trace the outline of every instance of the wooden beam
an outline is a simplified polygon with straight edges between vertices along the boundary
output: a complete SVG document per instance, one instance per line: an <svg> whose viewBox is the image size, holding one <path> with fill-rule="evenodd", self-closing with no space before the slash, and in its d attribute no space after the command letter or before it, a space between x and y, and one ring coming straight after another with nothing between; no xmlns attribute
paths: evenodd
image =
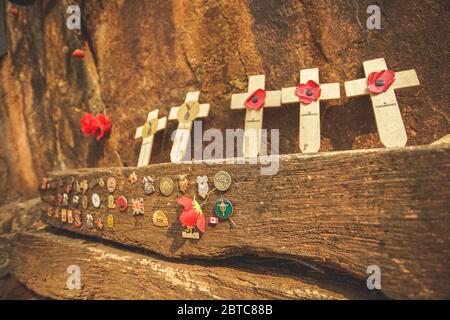
<svg viewBox="0 0 450 320"><path fill-rule="evenodd" d="M50 233L46 231L36 232L19 233L10 239L11 249L10 268L17 278L30 289L41 296L56 299L329 299L370 298L370 292L356 289L354 285L346 283L324 283L325 289L315 284L310 272L305 272L305 280L299 279L294 276L284 276L277 274L271 274L270 270L264 270L264 277L260 274L261 264L247 270L238 264L232 267L201 264L197 262L172 262L153 256L112 247L107 245ZM65 287L69 275L66 268L74 264L80 268L82 290L70 290Z"/></svg>
<svg viewBox="0 0 450 320"><path fill-rule="evenodd" d="M450 293L450 217L447 212L450 205L450 176L449 163L450 147L446 145L390 149L364 150L303 155L299 154L281 156L278 174L271 176L260 175L261 164L199 164L187 163L178 165L158 164L143 168L90 169L50 174L54 178L71 175L80 180L113 175L118 179L118 190L115 195L143 196L141 184L129 184L127 178L130 172L135 170L140 177L148 174L157 180L167 175L176 180L179 174L189 173L189 194L194 195L196 191L196 175L208 175L211 179L218 170L228 170L234 182L225 196L234 204L233 220L238 224L233 228L226 222L207 230L199 241L181 239L182 228L178 219L181 209L176 202L177 192L168 198L157 193L145 198L145 216L135 217L131 214L108 210L104 204L99 210L88 209L84 213L107 215L113 211L116 221L116 229L111 231L99 231L85 227L79 229L42 215L43 221L56 227L91 236L114 241L126 245L147 249L167 257L212 259L241 255L246 253L286 258L310 264L331 266L350 273L365 282L367 267L378 264L382 273L382 291L391 298L448 298ZM163 209L169 220L169 228L160 228L152 225L152 212ZM107 189L95 189L106 203ZM212 211L213 203L204 208L207 215ZM42 199L49 202L49 192L43 192ZM210 199L215 202L218 195Z"/></svg>

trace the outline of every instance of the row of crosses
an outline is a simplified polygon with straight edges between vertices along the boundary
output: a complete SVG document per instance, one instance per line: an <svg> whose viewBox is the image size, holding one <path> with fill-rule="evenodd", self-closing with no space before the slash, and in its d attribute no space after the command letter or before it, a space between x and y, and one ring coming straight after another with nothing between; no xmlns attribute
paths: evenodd
<svg viewBox="0 0 450 320"><path fill-rule="evenodd" d="M231 109L246 109L243 150L244 157L256 157L260 154L261 142L261 133L263 118L263 108L268 107L279 107L283 104L300 103L300 123L299 142L300 150L304 153L311 153L318 152L320 148L320 101L340 98L340 83L319 84L319 68L300 70L300 81L301 85L276 91L265 91L265 75L249 76L247 93L233 94L231 100ZM345 92L348 97L370 95L380 140L387 147L405 147L407 140L407 136L394 90L420 85L416 72L412 70L397 72L392 75L392 85L387 89L374 95L367 87L372 73L383 72L387 71L386 61L382 58L363 62L365 78L352 81L345 82ZM179 124L175 136L170 156L172 162L178 162L183 159L189 146L190 136L193 122L198 118L204 118L209 115L210 105L198 103L200 92L189 92L181 106L171 108L168 120L177 120ZM149 165L154 136L156 132L165 128L167 124L167 116L158 120L158 109L148 113L147 123L137 129L135 139L143 138L138 164L138 167ZM381 87L385 85L385 80L379 78L374 85ZM313 87L307 87L304 83L311 83ZM251 131L257 134L252 136Z"/></svg>

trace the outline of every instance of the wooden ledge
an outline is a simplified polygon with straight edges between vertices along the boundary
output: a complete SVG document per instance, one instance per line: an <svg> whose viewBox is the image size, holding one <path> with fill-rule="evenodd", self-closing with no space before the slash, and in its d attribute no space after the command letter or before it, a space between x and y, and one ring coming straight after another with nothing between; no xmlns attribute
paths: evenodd
<svg viewBox="0 0 450 320"><path fill-rule="evenodd" d="M448 298L450 294L450 273L447 268L450 263L450 217L448 213L450 194L449 145L440 145L391 149L364 150L303 155L280 156L278 175L266 176L260 174L261 164L244 165L236 164L157 164L142 168L85 169L50 174L55 178L71 175L77 179L106 178L112 174L118 179L118 189L114 194L116 199L121 194L126 195L131 203L131 197L144 197L145 201L145 216L133 217L130 210L124 214L107 208L107 189L97 187L93 190L102 197L102 208L93 210L92 206L83 212L104 216L112 212L116 220L115 231L98 231L84 226L79 229L47 217L43 211L42 220L55 227L136 247L144 248L166 257L187 259L192 258L213 259L246 254L287 258L319 267L324 265L348 272L363 280L367 278L367 266L379 265L382 275L382 290L388 296L394 298ZM226 221L215 228L210 227L199 241L181 239L182 228L178 220L181 209L176 202L178 191L168 198L158 192L150 196L144 196L140 182L131 186L127 179L130 172L135 171L139 177L150 175L158 181L161 177L170 176L176 182L179 174L188 173L190 182L188 194L196 195L196 175L207 175L211 180L218 170L227 170L234 180L231 188L224 196L233 202L235 212L232 217L238 226L232 229ZM163 209L169 219L169 228L160 228L152 225L152 212ZM50 192L42 192L42 199L48 202ZM212 209L212 203L204 209L208 216ZM211 198L213 202L219 198L217 194Z"/></svg>

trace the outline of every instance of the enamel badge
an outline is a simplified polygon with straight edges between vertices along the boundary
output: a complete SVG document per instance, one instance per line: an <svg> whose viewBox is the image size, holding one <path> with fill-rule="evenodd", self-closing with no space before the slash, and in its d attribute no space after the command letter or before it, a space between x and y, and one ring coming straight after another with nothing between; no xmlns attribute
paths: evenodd
<svg viewBox="0 0 450 320"><path fill-rule="evenodd" d="M107 229L113 230L114 228L115 223L114 216L111 214L110 213L107 217L106 224Z"/></svg>
<svg viewBox="0 0 450 320"><path fill-rule="evenodd" d="M232 214L233 212L233 208L232 203L228 200L223 198L218 200L215 204L214 209L218 217L223 220L228 220Z"/></svg>
<svg viewBox="0 0 450 320"><path fill-rule="evenodd" d="M144 213L144 199L142 198L138 198L136 199L132 199L132 211L133 215L143 215Z"/></svg>
<svg viewBox="0 0 450 320"><path fill-rule="evenodd" d="M132 171L134 172L130 173L129 178L129 180L131 184L135 184L138 180L138 176L137 176L136 172Z"/></svg>
<svg viewBox="0 0 450 320"><path fill-rule="evenodd" d="M95 193L93 194L92 195L92 204L94 207L95 208L100 208L101 204L101 199L99 195L100 194Z"/></svg>
<svg viewBox="0 0 450 320"><path fill-rule="evenodd" d="M109 196L108 194L108 208L110 209L114 209L116 206L114 197L111 193Z"/></svg>
<svg viewBox="0 0 450 320"><path fill-rule="evenodd" d="M102 220L101 218L97 218L96 223L95 221L95 225L98 231L99 229L99 231L103 230L103 225Z"/></svg>
<svg viewBox="0 0 450 320"><path fill-rule="evenodd" d="M81 214L80 210L75 210L73 213L73 225L78 228L82 226L82 223Z"/></svg>
<svg viewBox="0 0 450 320"><path fill-rule="evenodd" d="M74 220L73 215L73 211L71 210L67 210L67 221L69 224L73 224Z"/></svg>
<svg viewBox="0 0 450 320"><path fill-rule="evenodd" d="M127 210L127 200L125 196L121 195L118 199L117 204L119 211L123 212Z"/></svg>
<svg viewBox="0 0 450 320"><path fill-rule="evenodd" d="M67 211L66 209L62 209L61 212L61 221L62 223L66 223L67 221Z"/></svg>
<svg viewBox="0 0 450 320"><path fill-rule="evenodd" d="M155 192L154 181L150 176L145 176L142 180L143 187L145 195L150 195L154 193Z"/></svg>
<svg viewBox="0 0 450 320"><path fill-rule="evenodd" d="M167 227L168 225L168 219L165 213L159 210L158 210L153 213L152 220L154 225L160 227Z"/></svg>

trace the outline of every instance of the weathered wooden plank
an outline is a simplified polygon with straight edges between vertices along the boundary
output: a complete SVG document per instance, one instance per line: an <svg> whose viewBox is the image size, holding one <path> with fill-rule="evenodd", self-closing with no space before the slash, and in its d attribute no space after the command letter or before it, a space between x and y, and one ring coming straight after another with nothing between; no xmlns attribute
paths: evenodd
<svg viewBox="0 0 450 320"><path fill-rule="evenodd" d="M11 257L10 268L22 283L41 296L57 299L328 299L371 298L368 290L358 290L353 284L337 283L324 283L325 289L316 284L310 274L305 273L305 280L291 276L283 276L272 274L266 269L263 277L259 266L255 266L251 271L217 265L204 265L196 263L172 262L156 257L114 248L106 245L54 234L44 231L40 232L17 233L11 240ZM69 276L66 269L73 264L80 268L81 282L81 290L67 288L66 282ZM372 298L380 297L376 295Z"/></svg>
<svg viewBox="0 0 450 320"><path fill-rule="evenodd" d="M450 260L449 221L450 194L449 146L443 145L394 149L366 150L305 155L300 154L281 156L278 174L271 176L260 175L261 165L187 163L178 165L160 164L137 169L129 168L91 169L51 174L52 177L75 175L79 180L102 176L105 180L111 173L118 178L118 187L115 197L121 194L144 197L141 185L128 183L128 175L133 169L141 176L149 174L157 180L167 175L175 179L180 173L188 173L190 182L188 194L196 194L196 176L206 174L211 179L217 171L226 169L233 177L233 186L224 196L232 201L235 209L233 218L237 225L232 229L226 221L215 228L209 228L199 241L181 239L182 228L178 220L181 209L175 201L179 193L166 198L157 193L145 198L145 216L133 217L130 210L126 213L106 209L107 189L95 188L104 201L101 209L84 211L102 216L113 211L116 221L115 231L98 231L84 226L80 229L43 216L43 221L56 227L129 245L148 249L168 257L212 259L249 253L265 256L275 256L317 264L323 264L347 271L362 279L367 277L366 270L369 265L378 265L382 273L382 288L384 293L393 298L448 298L450 294ZM159 228L152 224L152 212L163 209L169 219L169 228ZM48 202L49 192L43 192L42 199ZM208 214L213 210L211 204L204 209ZM217 200L217 195L210 200Z"/></svg>

